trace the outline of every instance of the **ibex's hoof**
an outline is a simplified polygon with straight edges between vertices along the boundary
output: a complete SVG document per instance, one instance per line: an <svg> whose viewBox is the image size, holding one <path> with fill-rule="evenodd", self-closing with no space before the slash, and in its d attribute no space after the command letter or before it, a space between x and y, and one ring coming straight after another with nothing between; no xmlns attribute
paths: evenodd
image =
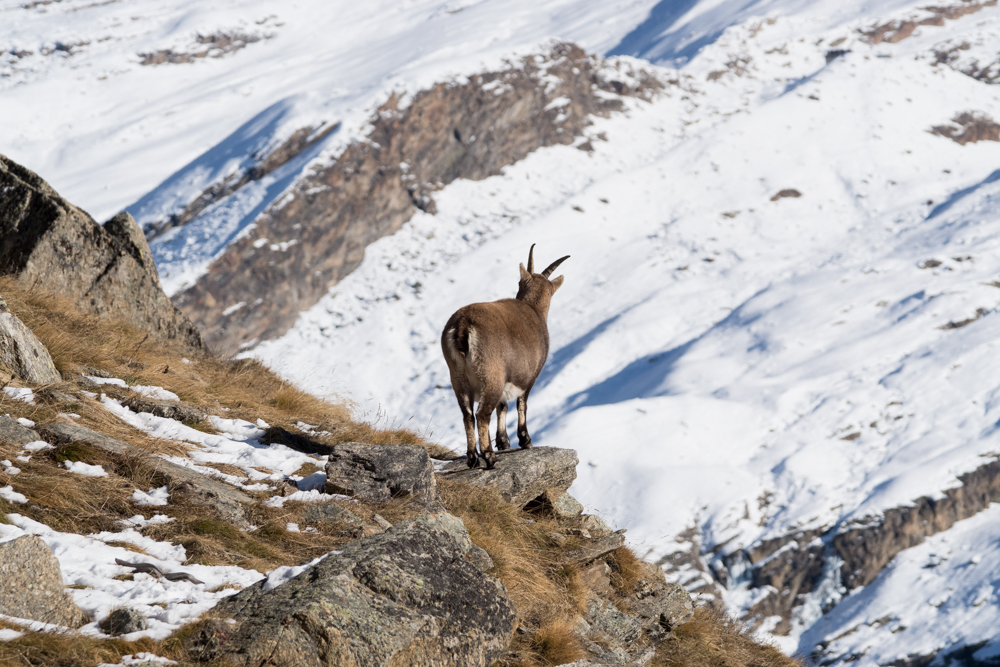
<svg viewBox="0 0 1000 667"><path fill-rule="evenodd" d="M498 458L496 453L493 451L489 451L484 453L481 457L485 465L486 470L493 469Z"/></svg>
<svg viewBox="0 0 1000 667"><path fill-rule="evenodd" d="M510 441L508 440L506 441L497 441L497 450L502 451L506 451L510 449Z"/></svg>
<svg viewBox="0 0 1000 667"><path fill-rule="evenodd" d="M479 457L475 451L470 451L467 455L467 464L468 468L474 468L478 466L479 462Z"/></svg>
<svg viewBox="0 0 1000 667"><path fill-rule="evenodd" d="M530 438L523 440L519 440L519 449L529 449L533 448L533 446Z"/></svg>

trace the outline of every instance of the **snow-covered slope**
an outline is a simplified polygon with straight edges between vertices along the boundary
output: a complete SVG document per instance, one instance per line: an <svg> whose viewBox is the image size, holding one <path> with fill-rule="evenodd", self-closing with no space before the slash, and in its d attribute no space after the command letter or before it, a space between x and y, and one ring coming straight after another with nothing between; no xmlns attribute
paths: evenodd
<svg viewBox="0 0 1000 667"><path fill-rule="evenodd" d="M413 92L449 77L476 72L554 37L577 42L590 51L604 52L642 20L654 0L532 2L525 0L382 0L360 3L310 1L292 5L256 0L210 4L193 0L109 2L3 0L0 9L0 112L8 129L0 140L0 151L41 174L62 194L102 221L128 206L141 223L184 205L214 181L237 169L248 156L274 148L299 128L341 122L343 128L330 151L359 136L375 108L394 90ZM177 62L154 57L170 50Z"/></svg>
<svg viewBox="0 0 1000 667"><path fill-rule="evenodd" d="M534 444L575 447L583 463L573 493L618 523L654 559L689 548L692 534L707 563L788 533L868 522L923 495L935 498L1000 451L996 310L1000 297L1000 154L994 141L960 144L932 131L966 112L1000 116L1000 89L989 84L1000 49L1000 10L930 12L914 1L714 0L608 2L491 0L487 2L307 3L294 10L251 1L209 10L201 3L3 5L3 38L8 48L36 53L0 60L0 111L16 130L0 138L0 150L45 175L62 193L102 218L135 201L138 215L162 216L303 127L343 123L298 164L247 194L241 225L283 192L282 178L292 179L363 133L372 109L395 88L410 91L532 49L549 37L576 41L592 51L653 59L670 85L653 103L631 100L626 114L594 121L591 154L567 146L542 149L484 182L457 181L435 195L437 214L418 213L401 231L368 247L365 262L281 337L252 352L315 393L353 397L369 415L405 424L451 446L464 449L464 435L437 339L448 315L465 303L512 296L531 242L540 264L570 253L550 314L552 353L528 405ZM828 576L803 601L781 646L808 653L823 642L828 659L857 655L877 664L1000 639L989 620L996 614L988 510L901 554L871 585L849 594ZM139 53L198 51L197 36L221 32L260 36L237 52L212 52L192 63L141 66ZM767 590L752 587L731 564L725 600L735 611L749 610ZM920 569L934 553L953 555L930 574ZM57 41L91 43L40 55ZM894 20L877 40L861 34Z"/></svg>

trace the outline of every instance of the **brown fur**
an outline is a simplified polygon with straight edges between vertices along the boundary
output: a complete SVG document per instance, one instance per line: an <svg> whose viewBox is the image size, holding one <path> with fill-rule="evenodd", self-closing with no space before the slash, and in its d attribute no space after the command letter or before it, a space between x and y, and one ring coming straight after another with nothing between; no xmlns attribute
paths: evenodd
<svg viewBox="0 0 1000 667"><path fill-rule="evenodd" d="M496 441L499 450L509 449L510 443L506 430L507 403L517 397L519 447L531 448L531 440L526 427L527 398L547 358L549 341L547 326L547 315L552 295L563 283L563 275L549 281L549 276L568 256L559 259L540 274L533 272L533 245L529 254L528 267L520 265L521 278L516 298L486 303L474 303L456 311L445 326L441 341L443 353L449 368L453 388L463 415L468 445L467 461L470 468L478 464L476 444L478 422L479 451L488 468L493 467L497 457L491 446L488 430L492 412L496 409L498 420Z"/></svg>

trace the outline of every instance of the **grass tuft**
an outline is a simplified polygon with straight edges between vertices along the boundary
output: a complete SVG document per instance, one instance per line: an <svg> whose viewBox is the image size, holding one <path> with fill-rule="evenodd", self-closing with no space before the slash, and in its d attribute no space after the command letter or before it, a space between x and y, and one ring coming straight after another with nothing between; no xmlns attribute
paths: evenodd
<svg viewBox="0 0 1000 667"><path fill-rule="evenodd" d="M562 665L573 662L586 656L579 640L573 632L570 622L564 619L550 620L540 627L530 638L530 644L534 652L544 665L555 666Z"/></svg>
<svg viewBox="0 0 1000 667"><path fill-rule="evenodd" d="M675 639L660 643L650 667L803 667L803 663L798 659L784 655L772 645L757 640L749 626L727 614L708 606L697 607L693 620L680 626L674 631Z"/></svg>
<svg viewBox="0 0 1000 667"><path fill-rule="evenodd" d="M642 579L644 567L643 562L628 546L622 546L610 554L609 564L612 569L611 584L618 593L624 596L629 596L634 592L636 584Z"/></svg>

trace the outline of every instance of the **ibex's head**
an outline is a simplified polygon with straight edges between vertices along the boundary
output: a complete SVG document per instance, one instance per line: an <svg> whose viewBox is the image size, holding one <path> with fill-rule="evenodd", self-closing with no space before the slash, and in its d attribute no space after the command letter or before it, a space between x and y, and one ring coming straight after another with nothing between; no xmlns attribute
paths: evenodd
<svg viewBox="0 0 1000 667"><path fill-rule="evenodd" d="M568 259L568 255L557 260L550 265L542 273L534 273L533 254L534 244L530 248L527 268L520 263L520 276L519 287L516 299L530 303L546 314L552 294L562 285L564 279L562 275L550 280L549 277L561 263Z"/></svg>

